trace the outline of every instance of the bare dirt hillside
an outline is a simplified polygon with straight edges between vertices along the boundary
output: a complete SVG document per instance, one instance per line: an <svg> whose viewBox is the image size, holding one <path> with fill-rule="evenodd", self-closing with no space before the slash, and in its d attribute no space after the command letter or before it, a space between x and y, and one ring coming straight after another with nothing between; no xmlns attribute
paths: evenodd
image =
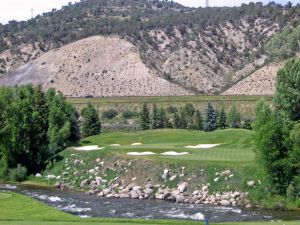
<svg viewBox="0 0 300 225"><path fill-rule="evenodd" d="M35 85L40 84L46 89L50 88L54 88L62 92L68 96L84 97L89 95L96 96L153 96L182 95L188 95L193 94L179 86L157 76L149 69L145 65L142 61L137 48L127 41L114 36L105 37L101 36L95 36L72 43L58 49L52 50L38 58L24 65L14 72L9 73L0 79L0 85L10 85L31 83Z"/></svg>
<svg viewBox="0 0 300 225"><path fill-rule="evenodd" d="M235 85L223 93L223 95L273 95L275 92L275 80L278 69L279 70L283 67L283 63L272 63L274 64L267 65L263 67L256 71L245 79L239 82Z"/></svg>

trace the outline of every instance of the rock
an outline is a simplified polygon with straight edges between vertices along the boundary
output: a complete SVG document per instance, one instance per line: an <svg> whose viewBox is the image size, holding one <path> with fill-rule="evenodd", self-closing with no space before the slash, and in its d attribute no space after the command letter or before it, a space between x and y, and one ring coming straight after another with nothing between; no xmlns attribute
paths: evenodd
<svg viewBox="0 0 300 225"><path fill-rule="evenodd" d="M174 176L170 177L170 179L168 180L173 181L177 178L177 175L172 175Z"/></svg>
<svg viewBox="0 0 300 225"><path fill-rule="evenodd" d="M161 178L165 180L166 179L168 178L169 174L169 170L167 169L165 169L161 177Z"/></svg>
<svg viewBox="0 0 300 225"><path fill-rule="evenodd" d="M188 184L189 183L185 182L181 184L180 184L177 189L178 191L182 193L183 192L187 189L188 185Z"/></svg>
<svg viewBox="0 0 300 225"><path fill-rule="evenodd" d="M107 188L108 189L104 189L103 192L104 196L105 196L111 193L111 189Z"/></svg>
<svg viewBox="0 0 300 225"><path fill-rule="evenodd" d="M220 203L220 205L225 206L229 206L230 205L230 201L226 200L221 200Z"/></svg>
<svg viewBox="0 0 300 225"><path fill-rule="evenodd" d="M218 182L220 178L218 177L217 176L214 180L214 182Z"/></svg>
<svg viewBox="0 0 300 225"><path fill-rule="evenodd" d="M97 163L100 163L101 161L100 157L99 159L98 157L96 160Z"/></svg>
<svg viewBox="0 0 300 225"><path fill-rule="evenodd" d="M131 196L128 194L122 193L121 195L120 193L120 198L129 198Z"/></svg>
<svg viewBox="0 0 300 225"><path fill-rule="evenodd" d="M229 178L231 178L235 175L233 174L231 174L230 173Z"/></svg>
<svg viewBox="0 0 300 225"><path fill-rule="evenodd" d="M34 176L39 177L43 176L39 173L38 173Z"/></svg>
<svg viewBox="0 0 300 225"><path fill-rule="evenodd" d="M141 187L139 186L135 186L131 189L136 192L141 190Z"/></svg>
<svg viewBox="0 0 300 225"><path fill-rule="evenodd" d="M254 187L255 185L255 181L248 181L247 184L248 187Z"/></svg>
<svg viewBox="0 0 300 225"><path fill-rule="evenodd" d="M225 170L227 171L223 171L221 174L221 176L226 176L226 177L230 175L231 173L231 171L229 170Z"/></svg>
<svg viewBox="0 0 300 225"><path fill-rule="evenodd" d="M148 195L151 195L153 191L154 190L150 188L146 188L145 190L144 188L144 193Z"/></svg>
<svg viewBox="0 0 300 225"><path fill-rule="evenodd" d="M55 175L49 174L51 175L47 175L46 178L47 179L55 179L57 177Z"/></svg>
<svg viewBox="0 0 300 225"><path fill-rule="evenodd" d="M208 190L209 187L206 185L202 187L202 191L204 192Z"/></svg>
<svg viewBox="0 0 300 225"><path fill-rule="evenodd" d="M198 200L194 197L189 197L188 199L187 197L187 201L189 204L193 204Z"/></svg>
<svg viewBox="0 0 300 225"><path fill-rule="evenodd" d="M103 191L99 193L98 196L100 197L104 197L104 195Z"/></svg>
<svg viewBox="0 0 300 225"><path fill-rule="evenodd" d="M134 177L130 180L134 181L138 178Z"/></svg>
<svg viewBox="0 0 300 225"><path fill-rule="evenodd" d="M105 196L108 198L111 198L115 196L113 194L109 194Z"/></svg>
<svg viewBox="0 0 300 225"><path fill-rule="evenodd" d="M90 180L86 179L82 181L80 185L81 188L83 188L88 185L89 181Z"/></svg>
<svg viewBox="0 0 300 225"><path fill-rule="evenodd" d="M200 191L196 190L191 194L194 195L198 195L200 193L198 192Z"/></svg>
<svg viewBox="0 0 300 225"><path fill-rule="evenodd" d="M252 208L252 205L250 203L246 205L245 208Z"/></svg>
<svg viewBox="0 0 300 225"><path fill-rule="evenodd" d="M60 182L56 182L54 186L56 187L54 188L60 188L61 187L61 183Z"/></svg>
<svg viewBox="0 0 300 225"><path fill-rule="evenodd" d="M156 193L155 195L155 199L163 200L164 198L164 194L162 194Z"/></svg>
<svg viewBox="0 0 300 225"><path fill-rule="evenodd" d="M177 196L176 197L176 203L183 203L185 201L185 197L180 195L179 195Z"/></svg>
<svg viewBox="0 0 300 225"><path fill-rule="evenodd" d="M140 196L137 194L138 193L132 190L130 193L131 198L136 199Z"/></svg>

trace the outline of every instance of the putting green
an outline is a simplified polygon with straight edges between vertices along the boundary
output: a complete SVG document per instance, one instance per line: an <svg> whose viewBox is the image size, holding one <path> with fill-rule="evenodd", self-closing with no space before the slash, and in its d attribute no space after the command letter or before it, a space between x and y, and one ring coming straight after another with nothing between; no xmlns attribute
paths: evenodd
<svg viewBox="0 0 300 225"><path fill-rule="evenodd" d="M125 155L129 152L153 152L158 154L151 156L130 156L132 157L163 158L183 160L210 161L239 162L253 162L255 158L254 150L255 148L252 131L237 129L220 130L212 132L191 131L187 130L163 129L165 130L157 130L143 131L128 133L112 133L95 136L84 139L81 143L82 146L89 145L98 145L106 148L100 151ZM186 148L185 146L200 144L221 144L215 147L204 149L194 149ZM159 154L170 151L183 152L187 152L190 154L179 156L164 156ZM132 146L131 143L141 142L143 145ZM110 147L110 145L116 143L121 145L118 147Z"/></svg>

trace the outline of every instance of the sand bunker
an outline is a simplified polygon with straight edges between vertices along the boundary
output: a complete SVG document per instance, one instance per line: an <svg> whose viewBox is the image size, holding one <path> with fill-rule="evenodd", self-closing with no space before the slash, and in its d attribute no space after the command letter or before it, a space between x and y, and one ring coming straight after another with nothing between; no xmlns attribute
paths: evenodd
<svg viewBox="0 0 300 225"><path fill-rule="evenodd" d="M74 147L72 148L78 151L91 151L100 150L104 148L99 148L98 145L94 145L96 146L88 146L78 147Z"/></svg>
<svg viewBox="0 0 300 225"><path fill-rule="evenodd" d="M121 145L119 144L112 144L108 146L112 147L119 147Z"/></svg>
<svg viewBox="0 0 300 225"><path fill-rule="evenodd" d="M165 152L160 154L163 155L175 155L173 156L182 155L187 155L190 153L186 152L175 152L171 151L173 152Z"/></svg>
<svg viewBox="0 0 300 225"><path fill-rule="evenodd" d="M131 146L135 146L142 145L142 143L132 143Z"/></svg>
<svg viewBox="0 0 300 225"><path fill-rule="evenodd" d="M200 145L191 146L193 145L185 146L186 148L199 149L206 149L215 147L221 145L219 144L198 144Z"/></svg>
<svg viewBox="0 0 300 225"><path fill-rule="evenodd" d="M150 152L128 152L127 155L138 156L153 155L157 154L156 153Z"/></svg>
<svg viewBox="0 0 300 225"><path fill-rule="evenodd" d="M186 152L180 152L171 151L167 152L161 153L161 155L176 156L186 155L190 153Z"/></svg>

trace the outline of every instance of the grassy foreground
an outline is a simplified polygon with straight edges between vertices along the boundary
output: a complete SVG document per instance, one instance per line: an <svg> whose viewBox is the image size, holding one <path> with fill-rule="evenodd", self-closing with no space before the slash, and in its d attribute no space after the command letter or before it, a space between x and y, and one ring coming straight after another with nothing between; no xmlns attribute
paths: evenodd
<svg viewBox="0 0 300 225"><path fill-rule="evenodd" d="M15 193L5 192L0 192L0 224L3 225L74 225L72 224L81 225L125 225L140 224L157 225L161 224L168 225L178 225L183 224L188 225L201 224L205 224L200 222L184 221L160 220L142 220L120 219L82 219L59 211L51 207L45 205L27 197ZM293 222L266 222L244 223L230 223L236 225L284 225L298 225L299 221ZM229 223L226 224L218 224L221 225L229 225Z"/></svg>

